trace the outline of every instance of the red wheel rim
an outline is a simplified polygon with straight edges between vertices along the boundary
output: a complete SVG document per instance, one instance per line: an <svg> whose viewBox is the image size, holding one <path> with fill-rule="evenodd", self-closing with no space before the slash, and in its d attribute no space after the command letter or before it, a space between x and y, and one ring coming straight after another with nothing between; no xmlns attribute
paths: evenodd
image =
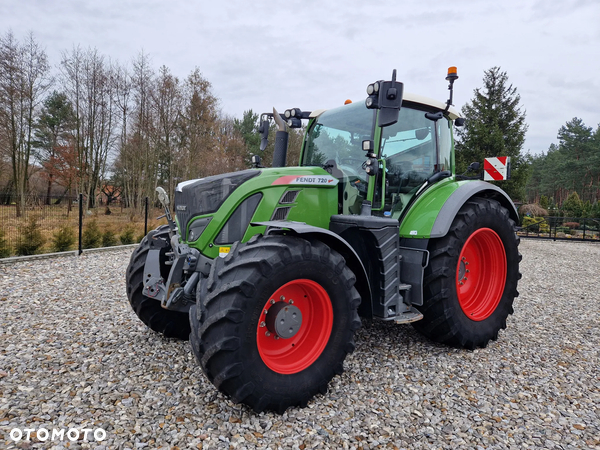
<svg viewBox="0 0 600 450"><path fill-rule="evenodd" d="M302 371L314 363L324 350L331 334L333 323L333 311L329 296L323 287L314 281L306 279L299 279L287 283L275 291L265 304L261 313L257 328L257 345L259 353L264 363L272 370L281 374L292 374ZM292 338L280 338L265 326L269 310L278 302L286 302L296 307L300 310L302 317L300 328Z"/></svg>
<svg viewBox="0 0 600 450"><path fill-rule="evenodd" d="M467 239L460 254L457 269L457 279L456 284L458 299L463 312L471 319L475 321L482 321L489 317L496 309L503 294L506 281L507 266L505 249L502 241L496 232L488 228L481 228L476 231Z"/></svg>

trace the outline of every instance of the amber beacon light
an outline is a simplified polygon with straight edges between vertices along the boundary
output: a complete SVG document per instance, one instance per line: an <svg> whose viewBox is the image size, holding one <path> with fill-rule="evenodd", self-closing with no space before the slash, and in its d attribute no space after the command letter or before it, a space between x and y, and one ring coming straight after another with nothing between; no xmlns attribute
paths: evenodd
<svg viewBox="0 0 600 450"><path fill-rule="evenodd" d="M448 68L448 73L446 79L446 80L450 81L450 80L454 81L454 80L458 79L457 71L457 67L456 67L453 66Z"/></svg>

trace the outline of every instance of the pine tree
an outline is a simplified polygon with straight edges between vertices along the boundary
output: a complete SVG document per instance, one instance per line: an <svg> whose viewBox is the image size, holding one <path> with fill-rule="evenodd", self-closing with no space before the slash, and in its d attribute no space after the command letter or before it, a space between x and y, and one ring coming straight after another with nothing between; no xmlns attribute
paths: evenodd
<svg viewBox="0 0 600 450"><path fill-rule="evenodd" d="M475 89L473 99L462 108L462 114L466 120L465 127L457 128L456 163L456 173L463 173L470 163L477 161L481 164L486 157L501 156L509 156L511 160L511 180L497 183L503 189L515 200L524 198L528 166L525 156L522 151L528 126L525 121L526 112L521 110L520 104L520 96L514 86L509 83L507 74L498 67L494 67L484 72L483 87Z"/></svg>
<svg viewBox="0 0 600 450"><path fill-rule="evenodd" d="M256 155L262 156L260 149L261 136L258 132L259 120L259 115L251 109L244 111L242 119L234 119L234 129L239 132L246 146L246 154L244 158L247 165L250 166L251 156Z"/></svg>

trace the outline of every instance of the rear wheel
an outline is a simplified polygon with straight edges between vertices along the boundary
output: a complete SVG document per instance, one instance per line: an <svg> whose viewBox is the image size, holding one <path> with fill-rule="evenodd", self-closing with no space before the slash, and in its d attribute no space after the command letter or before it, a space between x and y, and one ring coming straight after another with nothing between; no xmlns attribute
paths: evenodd
<svg viewBox="0 0 600 450"><path fill-rule="evenodd" d="M126 274L126 282L127 294L131 307L142 322L154 331L162 334L166 337L188 340L190 331L190 327L187 313L167 310L161 307L161 302L143 295L143 273L150 246L150 239L163 238L169 241L169 233L168 226L164 225L148 233L132 254ZM161 276L166 280L169 273L169 266L165 265L167 258L165 253L170 250L170 246L161 249L160 256Z"/></svg>
<svg viewBox="0 0 600 450"><path fill-rule="evenodd" d="M520 278L519 265L521 257L518 251L519 240L514 231L514 222L510 219L508 211L493 199L474 198L468 201L461 209L455 218L447 235L440 239L431 240L429 245L430 259L424 282L424 304L421 310L424 319L413 324L416 329L433 340L455 346L468 348L485 347L490 340L496 340L500 329L506 328L506 319L513 311L513 299L518 296L517 283Z"/></svg>
<svg viewBox="0 0 600 450"><path fill-rule="evenodd" d="M289 406L304 405L318 392L325 393L329 382L335 374L343 373L343 360L354 348L354 331L361 325L357 313L360 297L354 286L355 276L347 267L344 258L323 243L290 236L258 236L243 244L235 244L227 257L216 259L204 289L198 289L197 305L190 313L192 348L206 375L217 388L238 402L245 403L258 412L268 409L283 413Z"/></svg>

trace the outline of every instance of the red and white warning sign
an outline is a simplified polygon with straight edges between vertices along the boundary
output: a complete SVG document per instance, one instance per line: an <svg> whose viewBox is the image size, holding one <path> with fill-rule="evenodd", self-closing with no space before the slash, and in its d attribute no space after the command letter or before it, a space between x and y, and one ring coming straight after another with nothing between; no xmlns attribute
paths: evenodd
<svg viewBox="0 0 600 450"><path fill-rule="evenodd" d="M495 181L506 180L510 178L510 157L495 157L485 158L484 163L484 180L489 181Z"/></svg>

